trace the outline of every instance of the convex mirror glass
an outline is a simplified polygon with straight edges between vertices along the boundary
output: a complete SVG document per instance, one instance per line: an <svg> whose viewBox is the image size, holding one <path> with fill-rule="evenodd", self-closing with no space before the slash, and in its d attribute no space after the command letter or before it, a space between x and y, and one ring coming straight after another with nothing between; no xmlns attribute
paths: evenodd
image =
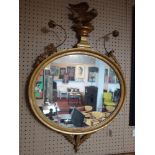
<svg viewBox="0 0 155 155"><path fill-rule="evenodd" d="M34 92L36 103L43 115L47 118L52 122L57 124L65 128L85 128L94 126L101 123L111 115L116 108L119 102L121 94L121 90L120 83L119 79L113 68L103 61L95 57L87 55L76 54L72 55L69 55L58 58L50 63L38 72L40 72L36 78Z"/></svg>

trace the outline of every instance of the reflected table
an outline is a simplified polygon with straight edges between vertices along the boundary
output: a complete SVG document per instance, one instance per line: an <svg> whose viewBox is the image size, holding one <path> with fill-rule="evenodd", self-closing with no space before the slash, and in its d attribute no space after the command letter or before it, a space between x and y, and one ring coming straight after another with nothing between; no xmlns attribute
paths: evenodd
<svg viewBox="0 0 155 155"><path fill-rule="evenodd" d="M71 92L69 93L68 94L68 103L69 105L73 104L77 105L81 104L82 100L82 96L81 93L77 92Z"/></svg>
<svg viewBox="0 0 155 155"><path fill-rule="evenodd" d="M53 116L54 121L53 119L54 122L59 124L59 125L69 128L71 128L78 127L74 125L71 120L72 115L70 114L58 114L60 115ZM89 125L85 124L85 121L84 121L81 127L85 127Z"/></svg>
<svg viewBox="0 0 155 155"><path fill-rule="evenodd" d="M68 121L71 120L71 114L58 114L55 116L53 116L54 121L58 123L62 123L66 124L69 123L67 124L71 123Z"/></svg>

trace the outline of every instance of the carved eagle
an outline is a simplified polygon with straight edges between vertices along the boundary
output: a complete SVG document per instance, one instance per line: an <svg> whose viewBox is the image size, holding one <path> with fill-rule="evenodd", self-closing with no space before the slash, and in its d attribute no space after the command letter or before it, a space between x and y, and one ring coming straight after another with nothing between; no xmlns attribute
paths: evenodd
<svg viewBox="0 0 155 155"><path fill-rule="evenodd" d="M71 14L69 14L69 18L75 22L76 23L84 25L89 23L92 19L94 19L97 15L98 14L96 9L92 9L89 11L88 12L89 6L86 2L82 2L78 4L73 5L75 4L69 4L69 7L68 8L71 12Z"/></svg>

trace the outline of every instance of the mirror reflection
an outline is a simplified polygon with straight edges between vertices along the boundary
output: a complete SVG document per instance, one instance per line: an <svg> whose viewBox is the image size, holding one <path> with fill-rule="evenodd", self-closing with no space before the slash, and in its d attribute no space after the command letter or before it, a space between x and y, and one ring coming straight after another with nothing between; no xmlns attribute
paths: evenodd
<svg viewBox="0 0 155 155"><path fill-rule="evenodd" d="M100 123L108 117L114 111L116 107L119 102L120 96L120 84L115 72L109 65L97 58L91 56L85 55L81 55L78 54L66 56L59 58L52 62L41 71L36 81L34 93L36 100L36 102L42 112L47 118L56 123L65 127L70 128L86 127L93 126Z"/></svg>

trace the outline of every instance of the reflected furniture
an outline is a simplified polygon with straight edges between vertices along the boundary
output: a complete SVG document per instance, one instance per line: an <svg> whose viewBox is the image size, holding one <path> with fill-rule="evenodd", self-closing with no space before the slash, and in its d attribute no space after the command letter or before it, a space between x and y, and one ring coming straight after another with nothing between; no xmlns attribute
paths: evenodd
<svg viewBox="0 0 155 155"><path fill-rule="evenodd" d="M54 80L53 82L53 102L56 102L57 100L57 84Z"/></svg>
<svg viewBox="0 0 155 155"><path fill-rule="evenodd" d="M71 104L78 105L82 103L82 96L79 90L80 89L74 88L68 88L68 105L73 105Z"/></svg>
<svg viewBox="0 0 155 155"><path fill-rule="evenodd" d="M98 88L94 86L89 86L85 87L85 105L89 105L93 107L93 111L97 110L96 109L97 100L97 96Z"/></svg>
<svg viewBox="0 0 155 155"><path fill-rule="evenodd" d="M113 94L113 101L115 102L119 102L120 96L120 89L116 89Z"/></svg>
<svg viewBox="0 0 155 155"><path fill-rule="evenodd" d="M110 92L104 92L103 95L103 103L107 111L112 112L115 108L116 104L117 103L113 102L112 93Z"/></svg>
<svg viewBox="0 0 155 155"><path fill-rule="evenodd" d="M61 114L54 116L53 115L54 122L61 124L62 126L73 127L83 127L87 125L84 123L84 116L78 109L74 108L70 114Z"/></svg>
<svg viewBox="0 0 155 155"><path fill-rule="evenodd" d="M77 110L87 113L92 111L92 106L81 106L76 108L79 109Z"/></svg>
<svg viewBox="0 0 155 155"><path fill-rule="evenodd" d="M98 111L87 112L81 111L77 108L73 108L72 112L69 114L61 114L53 115L52 120L53 118L53 121L62 125L62 126L69 127L81 127L92 126L97 124L101 122L108 117L107 113L105 112L96 112Z"/></svg>
<svg viewBox="0 0 155 155"><path fill-rule="evenodd" d="M68 98L68 93L66 88L62 88L58 91L59 93L59 99L66 98Z"/></svg>
<svg viewBox="0 0 155 155"><path fill-rule="evenodd" d="M85 118L85 123L89 126L93 126L97 124L102 122L105 118L106 120L106 114L104 112L92 111L93 112L86 113L85 116L86 120Z"/></svg>

